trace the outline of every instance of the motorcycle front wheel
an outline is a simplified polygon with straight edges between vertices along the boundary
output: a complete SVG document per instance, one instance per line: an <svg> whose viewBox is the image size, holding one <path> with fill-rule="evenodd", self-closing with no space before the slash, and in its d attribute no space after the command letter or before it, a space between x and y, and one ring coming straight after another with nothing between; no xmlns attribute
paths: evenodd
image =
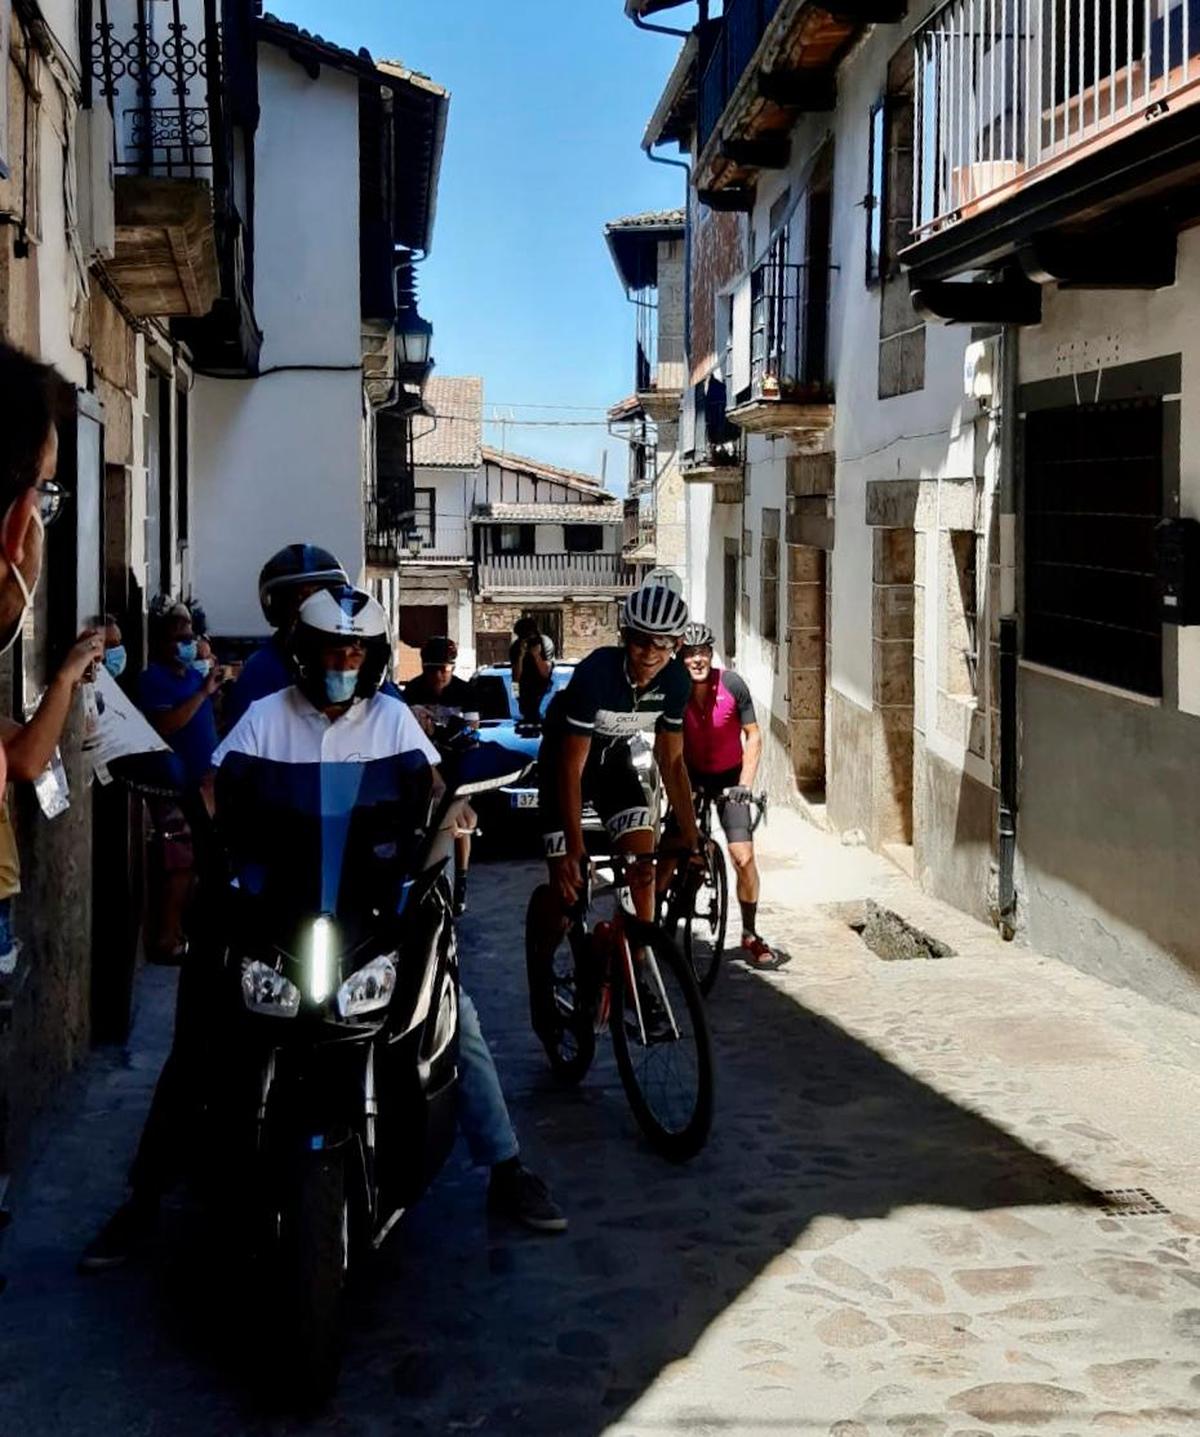
<svg viewBox="0 0 1200 1437"><path fill-rule="evenodd" d="M613 964L610 1026L617 1065L633 1114L652 1146L671 1161L686 1162L703 1148L711 1131L714 1103L714 1079L711 1043L704 1004L693 974L674 943L660 928L627 919L621 949Z"/></svg>
<svg viewBox="0 0 1200 1437"><path fill-rule="evenodd" d="M343 1332L343 1308L349 1257L349 1219L343 1149L335 1148L306 1154L298 1166L294 1188L281 1214L278 1298L289 1357L288 1371L280 1376L304 1407L318 1406L328 1400L336 1388L341 1365Z"/></svg>

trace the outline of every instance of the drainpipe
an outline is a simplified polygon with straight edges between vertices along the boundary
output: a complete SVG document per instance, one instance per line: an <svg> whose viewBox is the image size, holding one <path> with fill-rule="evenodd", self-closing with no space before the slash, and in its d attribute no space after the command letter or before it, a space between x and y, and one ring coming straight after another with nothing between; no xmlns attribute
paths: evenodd
<svg viewBox="0 0 1200 1437"><path fill-rule="evenodd" d="M654 154L652 146L647 146L644 151L648 159L653 163L681 169L685 172L684 238L685 248L684 262L685 266L684 281L684 329L685 361L690 364L691 352L691 330L692 308L691 279L692 235L690 200L692 170L689 162Z"/></svg>
<svg viewBox="0 0 1200 1437"><path fill-rule="evenodd" d="M646 32L687 39L692 32L687 30L664 26L646 21L640 14L634 13L630 17L637 28ZM700 0L699 7L699 24L706 24L708 19L709 0Z"/></svg>
<svg viewBox="0 0 1200 1437"><path fill-rule="evenodd" d="M1015 880L1018 786L1018 682L1017 617L1015 613L999 617L1000 660L999 673L1000 766L997 835L998 865L998 929L1004 941L1011 941L1015 935L1017 911ZM1019 327L1007 326L1001 335L1000 496L999 513L1013 515L1016 511L1016 403Z"/></svg>

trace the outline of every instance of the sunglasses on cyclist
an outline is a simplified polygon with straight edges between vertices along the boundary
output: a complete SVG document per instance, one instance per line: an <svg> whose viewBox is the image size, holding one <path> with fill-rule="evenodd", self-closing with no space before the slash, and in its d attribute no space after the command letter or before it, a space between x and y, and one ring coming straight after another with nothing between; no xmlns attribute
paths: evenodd
<svg viewBox="0 0 1200 1437"><path fill-rule="evenodd" d="M630 632L627 636L627 642L630 646L645 650L653 650L661 652L673 652L676 646L675 640L668 638L658 638L653 636Z"/></svg>
<svg viewBox="0 0 1200 1437"><path fill-rule="evenodd" d="M697 645L693 646L685 646L680 649L680 655L684 660L697 656L702 656L711 657L713 651L710 645Z"/></svg>

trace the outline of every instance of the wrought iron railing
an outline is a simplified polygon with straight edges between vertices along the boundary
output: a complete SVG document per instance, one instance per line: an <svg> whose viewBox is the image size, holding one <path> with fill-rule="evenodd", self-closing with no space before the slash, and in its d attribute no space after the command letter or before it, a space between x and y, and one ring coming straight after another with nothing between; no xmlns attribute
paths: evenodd
<svg viewBox="0 0 1200 1437"><path fill-rule="evenodd" d="M632 589L637 584L637 570L616 553L548 553L544 554L499 554L480 558L477 568L477 586L483 590L567 589L571 588L617 590Z"/></svg>
<svg viewBox="0 0 1200 1437"><path fill-rule="evenodd" d="M114 121L114 168L118 174L156 175L171 178L212 178L218 168L223 139L221 131L222 60L218 0L93 0L82 7L88 20L86 66L92 92L105 100Z"/></svg>
<svg viewBox="0 0 1200 1437"><path fill-rule="evenodd" d="M913 226L919 238L959 221L965 208L1048 168L1096 139L1156 116L1176 95L1200 81L1200 0L950 0L915 32L916 146Z"/></svg>
<svg viewBox="0 0 1200 1437"><path fill-rule="evenodd" d="M750 366L751 394L754 399L783 397L796 390L817 391L827 387L827 317L830 268L791 263L773 257L760 263L751 274L751 311Z"/></svg>
<svg viewBox="0 0 1200 1437"><path fill-rule="evenodd" d="M699 107L699 150L703 150L714 132L742 77L755 55L766 30L783 0L726 0L724 20L701 79Z"/></svg>
<svg viewBox="0 0 1200 1437"><path fill-rule="evenodd" d="M733 473L740 470L744 462L745 452L743 432L727 419L728 395L726 385L713 374L694 386L687 393L684 415L685 436L690 432L690 444L685 437L681 466L685 473L718 469L726 469Z"/></svg>

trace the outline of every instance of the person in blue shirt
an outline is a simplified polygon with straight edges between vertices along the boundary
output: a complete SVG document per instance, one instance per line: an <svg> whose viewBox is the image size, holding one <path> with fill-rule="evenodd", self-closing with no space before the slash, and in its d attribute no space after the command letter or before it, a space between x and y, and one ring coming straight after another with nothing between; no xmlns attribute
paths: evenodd
<svg viewBox="0 0 1200 1437"><path fill-rule="evenodd" d="M218 739L213 697L227 676L221 667L202 674L195 666L197 647L190 610L182 602L151 614L149 638L150 661L137 683L137 702L151 724L173 749L182 764L186 785L182 800L160 799L150 804L158 844L157 931L151 954L157 962L178 963L186 952L185 915L195 875L194 829L204 807L203 795L212 773L212 758Z"/></svg>
<svg viewBox="0 0 1200 1437"><path fill-rule="evenodd" d="M301 605L313 592L347 585L349 581L343 567L332 553L314 544L296 543L285 546L267 561L259 575L259 598L264 616L274 633L247 661L237 681L225 695L223 719L228 730L233 727L254 702L290 686L295 678L288 656L288 642Z"/></svg>

